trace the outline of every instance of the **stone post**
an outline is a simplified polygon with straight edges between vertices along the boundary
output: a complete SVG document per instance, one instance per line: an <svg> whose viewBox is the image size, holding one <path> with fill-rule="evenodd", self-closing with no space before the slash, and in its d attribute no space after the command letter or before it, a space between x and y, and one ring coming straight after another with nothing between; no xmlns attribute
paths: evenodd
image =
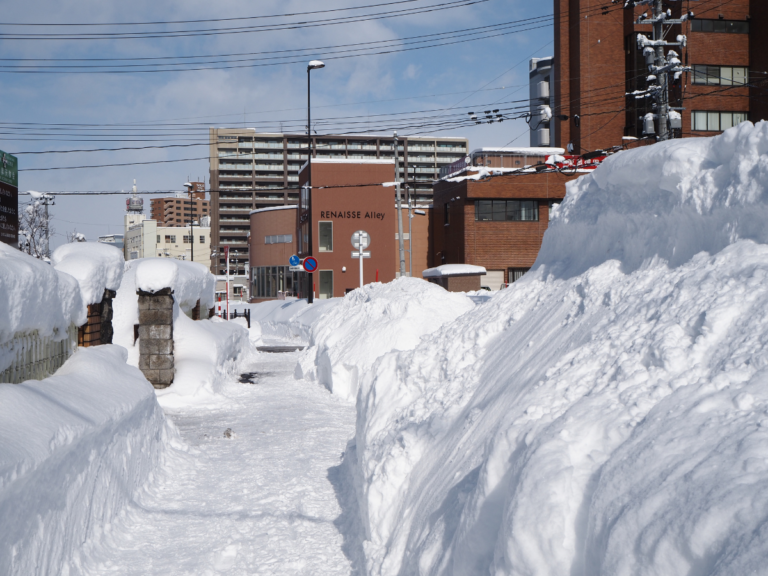
<svg viewBox="0 0 768 576"><path fill-rule="evenodd" d="M114 333L112 324L113 316L113 300L116 295L116 291L106 289L102 300L101 321L101 344L111 344L113 339L113 333Z"/></svg>
<svg viewBox="0 0 768 576"><path fill-rule="evenodd" d="M139 368L155 388L166 388L173 382L174 374L173 339L173 298L171 288L166 288L153 293L138 290L139 320Z"/></svg>

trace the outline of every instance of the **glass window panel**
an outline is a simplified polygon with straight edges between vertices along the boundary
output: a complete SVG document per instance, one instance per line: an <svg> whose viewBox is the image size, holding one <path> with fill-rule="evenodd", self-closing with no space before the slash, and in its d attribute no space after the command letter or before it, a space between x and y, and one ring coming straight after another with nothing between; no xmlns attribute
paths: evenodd
<svg viewBox="0 0 768 576"><path fill-rule="evenodd" d="M502 221L506 220L506 201L502 200L494 200L492 206L493 214L492 219L495 221Z"/></svg>
<svg viewBox="0 0 768 576"><path fill-rule="evenodd" d="M728 32L732 33L745 34L749 34L749 22L743 21L729 21L728 24Z"/></svg>
<svg viewBox="0 0 768 576"><path fill-rule="evenodd" d="M333 223L331 222L318 222L319 234L319 243L318 247L320 252L329 252L333 251L333 229L332 231Z"/></svg>
<svg viewBox="0 0 768 576"><path fill-rule="evenodd" d="M707 66L707 84L714 85L718 85L720 82L720 66Z"/></svg>
<svg viewBox="0 0 768 576"><path fill-rule="evenodd" d="M700 65L694 65L693 68L693 84L707 84L707 67Z"/></svg>
<svg viewBox="0 0 768 576"><path fill-rule="evenodd" d="M538 202L531 200L521 202L522 216L522 220L529 221L538 221Z"/></svg>
<svg viewBox="0 0 768 576"><path fill-rule="evenodd" d="M746 121L747 121L747 113L740 113L734 112L733 115L733 124L734 126Z"/></svg>
<svg viewBox="0 0 768 576"><path fill-rule="evenodd" d="M703 21L694 19L691 23L691 31L694 32L698 32L702 31L702 22Z"/></svg>
<svg viewBox="0 0 768 576"><path fill-rule="evenodd" d="M727 31L727 29L726 22L722 20L714 20L713 23L713 31L716 32L722 33Z"/></svg>
<svg viewBox="0 0 768 576"><path fill-rule="evenodd" d="M733 126L733 114L729 112L722 112L720 115L720 129L724 131Z"/></svg>
<svg viewBox="0 0 768 576"><path fill-rule="evenodd" d="M506 219L509 221L515 221L520 220L520 201L515 200L507 201L507 215Z"/></svg>
<svg viewBox="0 0 768 576"><path fill-rule="evenodd" d="M698 111L692 113L693 126L693 130L701 131L705 131L707 128L707 113L702 111Z"/></svg>
<svg viewBox="0 0 768 576"><path fill-rule="evenodd" d="M492 201L476 201L476 207L477 219L480 221L488 221L492 220Z"/></svg>
<svg viewBox="0 0 768 576"><path fill-rule="evenodd" d="M704 32L712 32L713 30L713 21L711 20L702 20L701 23L701 31Z"/></svg>
<svg viewBox="0 0 768 576"><path fill-rule="evenodd" d="M720 84L725 86L729 86L733 84L734 69L730 67L720 67Z"/></svg>
<svg viewBox="0 0 768 576"><path fill-rule="evenodd" d="M745 85L747 82L747 69L743 67L737 67L732 69L733 73L733 85Z"/></svg>
<svg viewBox="0 0 768 576"><path fill-rule="evenodd" d="M720 114L717 112L707 112L707 131L719 131L720 129L719 124Z"/></svg>
<svg viewBox="0 0 768 576"><path fill-rule="evenodd" d="M319 271L319 299L328 299L333 297L333 271Z"/></svg>

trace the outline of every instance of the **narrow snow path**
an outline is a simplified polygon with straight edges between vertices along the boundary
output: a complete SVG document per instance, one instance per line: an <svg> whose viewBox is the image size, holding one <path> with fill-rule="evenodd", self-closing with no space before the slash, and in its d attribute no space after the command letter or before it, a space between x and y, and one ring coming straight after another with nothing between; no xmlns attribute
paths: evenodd
<svg viewBox="0 0 768 576"><path fill-rule="evenodd" d="M311 575L351 575L352 563L343 553L351 547L340 531L347 524L337 499L337 491L344 502L340 462L347 440L354 435L354 407L339 400L317 385L293 379L296 353L284 354L262 354L249 371L254 373L253 384L232 382L225 391L231 402L223 409L191 409L169 414L191 451L187 454L175 452L136 504L125 511L118 523L107 528L99 540L84 547L80 561L82 574L183 575Z"/></svg>

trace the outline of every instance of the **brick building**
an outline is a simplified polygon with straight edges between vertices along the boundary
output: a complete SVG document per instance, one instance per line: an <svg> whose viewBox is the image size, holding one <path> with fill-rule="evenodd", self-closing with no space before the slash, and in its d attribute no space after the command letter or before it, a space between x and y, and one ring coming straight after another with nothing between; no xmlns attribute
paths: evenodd
<svg viewBox="0 0 768 576"><path fill-rule="evenodd" d="M481 280L483 286L496 290L522 276L535 262L545 232L548 226L550 208L565 197L565 183L578 177L580 173L563 174L558 172L517 171L510 169L498 175L483 176L478 168L468 167L458 175L440 180L434 187L434 201L432 235L433 239L431 259L434 266L445 264L468 264L486 267L487 273Z"/></svg>
<svg viewBox="0 0 768 576"><path fill-rule="evenodd" d="M622 10L623 2L612 4L595 0L555 0L555 45L554 68L550 90L553 107L553 145L565 148L571 143L576 154L622 145L623 136L642 137L641 116L650 111L651 99L637 100L624 94L646 88L647 67L641 50L637 49L637 34L651 35L651 26L634 24L639 15L650 10L648 5ZM671 29L669 38L674 39L679 33L687 36L687 47L677 49L683 63L694 68L694 72L685 74L670 90L670 106L683 106L683 126L678 136L711 136L747 118L754 122L768 117L768 83L765 78L768 67L768 44L762 34L768 21L768 4L763 0L695 1L665 2L675 19L692 10L696 18Z"/></svg>
<svg viewBox="0 0 768 576"><path fill-rule="evenodd" d="M177 226L188 226L190 221L199 222L202 217L210 216L210 203L206 199L205 184L201 182L192 182L193 189L191 200L189 194L179 193L175 196L152 199L150 204L151 218L156 221L158 226L172 227Z"/></svg>

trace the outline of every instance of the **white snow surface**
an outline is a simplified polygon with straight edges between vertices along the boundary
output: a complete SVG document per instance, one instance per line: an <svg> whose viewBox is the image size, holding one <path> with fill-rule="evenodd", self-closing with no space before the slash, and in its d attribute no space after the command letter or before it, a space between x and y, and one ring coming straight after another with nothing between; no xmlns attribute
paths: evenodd
<svg viewBox="0 0 768 576"><path fill-rule="evenodd" d="M486 267L464 264L445 264L440 266L423 270L423 278L433 278L457 275L486 275Z"/></svg>
<svg viewBox="0 0 768 576"><path fill-rule="evenodd" d="M291 298L284 300L277 300L250 305L252 329L258 324L261 336L265 340L273 340L300 343L306 343L310 341L312 324L341 303L342 298L325 299L321 300L316 299L312 305L308 305L306 299L299 299Z"/></svg>
<svg viewBox="0 0 768 576"><path fill-rule="evenodd" d="M213 303L214 276L201 264L161 259L127 261L124 277L114 302L113 327L114 331L113 342L127 348L129 365L138 366L140 341L134 342L134 325L139 324L137 285L148 291L156 291L169 286L174 289L173 333L174 339L174 383L168 388L156 392L164 407L202 403L212 406L222 400L219 393L224 381L239 370L239 365L248 360L253 351L247 330L238 323L222 321L216 318L193 321L187 314L200 298L202 315Z"/></svg>
<svg viewBox="0 0 768 576"><path fill-rule="evenodd" d="M423 338L414 349L386 352L391 343L382 338L379 359L360 375L355 438L344 456L353 471L365 538L366 571L370 575L548 575L763 574L768 563L768 250L765 225L768 179L768 124L746 124L711 139L678 140L617 154L591 174L570 184L565 202L555 212L536 266L523 279ZM333 340L350 357L371 347L360 332L365 305L350 309L344 324L338 322Z"/></svg>
<svg viewBox="0 0 768 576"><path fill-rule="evenodd" d="M311 327L309 345L300 358L296 371L296 377L319 382L334 394L353 402L357 396L359 379L368 371L384 350L408 350L416 347L423 335L430 333L474 307L474 303L465 294L448 292L440 287L420 279L403 277L386 284L372 283L350 292L334 307L323 314Z"/></svg>
<svg viewBox="0 0 768 576"><path fill-rule="evenodd" d="M75 242L62 245L53 252L51 262L54 268L70 275L76 279L79 285L84 305L95 304L102 301L105 289L117 290L122 279L125 263L122 251L115 247L106 244L94 242Z"/></svg>
<svg viewBox="0 0 768 576"><path fill-rule="evenodd" d="M135 277L134 282L136 289L153 293L168 287L172 288L175 301L186 311L194 307L199 298L201 307L201 314L213 307L215 300L215 278L208 268L199 263L166 258L147 258L126 262L126 268L132 270Z"/></svg>
<svg viewBox="0 0 768 576"><path fill-rule="evenodd" d="M51 336L56 340L64 339L67 335L67 328L73 323L80 325L86 321L86 315L77 281L68 274L58 271L46 263L5 244L0 243L0 344L7 342L16 335L36 331L42 336ZM0 354L0 371L9 366L10 358Z"/></svg>
<svg viewBox="0 0 768 576"><path fill-rule="evenodd" d="M155 398L153 388L138 370L125 364L125 350L117 346L105 345L77 351L54 376L39 381L28 381L18 385L0 384L0 548L0 574L19 576L38 574L77 574L82 559L79 552L83 542L99 536L107 526L118 518L126 505L161 463L168 445L182 447L174 430L167 422Z"/></svg>

